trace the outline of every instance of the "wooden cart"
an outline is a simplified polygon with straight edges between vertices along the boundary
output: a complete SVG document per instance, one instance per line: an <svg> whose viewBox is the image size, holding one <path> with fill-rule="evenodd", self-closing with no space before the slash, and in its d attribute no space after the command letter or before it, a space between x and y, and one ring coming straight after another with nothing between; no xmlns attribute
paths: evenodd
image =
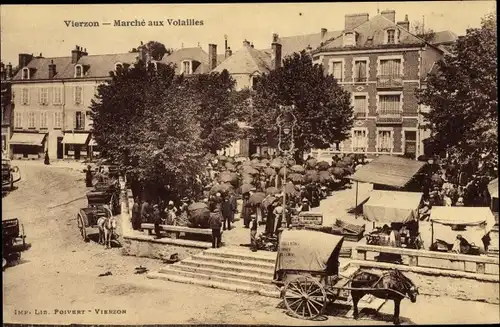
<svg viewBox="0 0 500 327"><path fill-rule="evenodd" d="M113 215L110 210L106 206L102 205L96 205L94 206L80 209L77 215L77 222L81 237L85 242L89 242L88 233L88 228L92 228L94 229L98 228L97 223L100 217L104 217L108 218Z"/></svg>

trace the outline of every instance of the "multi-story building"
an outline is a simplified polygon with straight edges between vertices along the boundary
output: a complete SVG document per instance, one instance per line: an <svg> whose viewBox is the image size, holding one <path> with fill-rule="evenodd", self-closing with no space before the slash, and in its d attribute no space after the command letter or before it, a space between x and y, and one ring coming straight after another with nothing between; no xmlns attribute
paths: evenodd
<svg viewBox="0 0 500 327"><path fill-rule="evenodd" d="M91 138L91 128L92 124L89 107L99 85L110 79L110 72L134 63L143 52L97 55L90 55L81 47L77 46L68 57L47 58L25 54L19 54L19 72L12 78L12 102L15 106L13 113L13 134L10 140L10 156L17 158L43 158L44 151L48 151L49 157L53 159L85 159L99 153L98 145ZM188 61L199 69L184 72L188 74L208 71L208 54L200 48L188 48L175 51L161 60L175 64L182 69L182 64Z"/></svg>
<svg viewBox="0 0 500 327"><path fill-rule="evenodd" d="M333 38L312 52L314 62L323 64L328 74L332 74L343 87L351 92L355 122L349 139L337 143L334 152L346 153L387 154L405 155L415 158L423 153L423 134L419 125L421 121L420 113L421 109L417 101L416 90L421 88L433 66L443 55L445 50L438 46L431 44L409 32L410 27L407 15L404 21L396 22L394 10L386 10L370 20L368 14L345 15L345 29L339 36Z"/></svg>
<svg viewBox="0 0 500 327"><path fill-rule="evenodd" d="M12 123L12 103L11 99L12 97L11 82L12 76L16 73L17 69L13 69L11 62L6 65L0 62L0 72L1 106L1 127L2 155L6 155L9 147L9 143L12 131L11 127Z"/></svg>

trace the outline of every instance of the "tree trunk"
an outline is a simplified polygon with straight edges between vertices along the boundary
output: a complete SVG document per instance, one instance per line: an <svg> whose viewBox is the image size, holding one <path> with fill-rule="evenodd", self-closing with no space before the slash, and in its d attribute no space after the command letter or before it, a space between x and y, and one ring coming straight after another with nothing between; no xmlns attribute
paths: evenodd
<svg viewBox="0 0 500 327"><path fill-rule="evenodd" d="M297 165L302 165L304 162L303 155L304 157L304 150L302 149L297 149L294 153L294 160L295 160Z"/></svg>

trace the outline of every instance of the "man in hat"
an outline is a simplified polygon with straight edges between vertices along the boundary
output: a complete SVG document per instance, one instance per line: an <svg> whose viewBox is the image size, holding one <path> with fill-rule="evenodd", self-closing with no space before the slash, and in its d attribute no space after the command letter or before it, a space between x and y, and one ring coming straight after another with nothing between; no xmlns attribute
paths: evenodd
<svg viewBox="0 0 500 327"><path fill-rule="evenodd" d="M144 223L151 223L152 221L152 208L150 204L146 198L142 203L141 206L141 222ZM152 234L151 230L149 230L149 234L151 235Z"/></svg>
<svg viewBox="0 0 500 327"><path fill-rule="evenodd" d="M161 218L160 212L158 204L154 204L153 207L153 218L154 228L156 236L157 239L161 238L160 224L163 222Z"/></svg>
<svg viewBox="0 0 500 327"><path fill-rule="evenodd" d="M307 198L303 198L302 201L301 208L300 206L299 213L301 212L305 212L310 211L310 209L309 200Z"/></svg>
<svg viewBox="0 0 500 327"><path fill-rule="evenodd" d="M86 183L86 187L91 187L93 186L92 179L92 170L90 165L88 165L86 170L85 171L86 175L85 179Z"/></svg>
<svg viewBox="0 0 500 327"><path fill-rule="evenodd" d="M229 195L227 195L222 198L221 211L223 219L223 230L226 230L226 225L228 230L232 229L231 228L231 222L233 214L233 206L230 200Z"/></svg>
<svg viewBox="0 0 500 327"><path fill-rule="evenodd" d="M141 221L141 209L139 196L134 199L134 203L132 209L132 227L134 230L138 230L140 229Z"/></svg>
<svg viewBox="0 0 500 327"><path fill-rule="evenodd" d="M212 248L217 248L221 247L221 226L222 228L221 219L221 215L218 208L215 208L213 212L210 215L209 221L210 227L212 230Z"/></svg>
<svg viewBox="0 0 500 327"><path fill-rule="evenodd" d="M243 195L243 199L241 215L243 220L244 226L245 228L249 228L252 206L252 205L249 200L250 198L250 193L244 193Z"/></svg>

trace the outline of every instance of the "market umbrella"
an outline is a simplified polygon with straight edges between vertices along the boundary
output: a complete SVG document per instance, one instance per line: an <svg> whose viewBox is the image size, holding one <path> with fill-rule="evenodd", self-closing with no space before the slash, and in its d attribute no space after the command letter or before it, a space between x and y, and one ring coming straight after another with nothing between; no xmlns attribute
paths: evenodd
<svg viewBox="0 0 500 327"><path fill-rule="evenodd" d="M316 168L321 171L326 171L330 166L331 165L327 162L325 161L321 161L316 164Z"/></svg>
<svg viewBox="0 0 500 327"><path fill-rule="evenodd" d="M193 203L188 206L188 211L192 211L205 208L208 208L207 204L202 202L195 202L197 203Z"/></svg>
<svg viewBox="0 0 500 327"><path fill-rule="evenodd" d="M223 155L220 155L216 158L220 161L226 161L228 159L227 156Z"/></svg>
<svg viewBox="0 0 500 327"><path fill-rule="evenodd" d="M335 166L341 168L343 168L347 166L347 163L343 161L338 161Z"/></svg>
<svg viewBox="0 0 500 327"><path fill-rule="evenodd" d="M250 196L249 201L250 203L256 205L262 203L266 196L266 194L262 192L256 192Z"/></svg>
<svg viewBox="0 0 500 327"><path fill-rule="evenodd" d="M331 167L336 167L337 166L337 162L336 161L332 161L330 164Z"/></svg>
<svg viewBox="0 0 500 327"><path fill-rule="evenodd" d="M306 162L307 164L310 168L314 168L316 166L317 162L317 160L313 158L310 159L306 161L308 162Z"/></svg>
<svg viewBox="0 0 500 327"><path fill-rule="evenodd" d="M256 169L250 166L244 166L242 170L244 172L242 173L253 175L258 175L259 173L260 172Z"/></svg>
<svg viewBox="0 0 500 327"><path fill-rule="evenodd" d="M251 160L251 163L254 164L260 163L260 160L257 158L255 158Z"/></svg>
<svg viewBox="0 0 500 327"><path fill-rule="evenodd" d="M296 173L301 173L305 172L305 168L303 166L299 165L293 165L291 168L292 171Z"/></svg>
<svg viewBox="0 0 500 327"><path fill-rule="evenodd" d="M264 169L264 173L269 176L273 176L277 174L276 173L275 169L268 167Z"/></svg>
<svg viewBox="0 0 500 327"><path fill-rule="evenodd" d="M319 180L319 176L317 171L315 170L307 170L305 176L305 181L308 182L318 182Z"/></svg>
<svg viewBox="0 0 500 327"><path fill-rule="evenodd" d="M273 202L277 200L277 197L276 197L272 195L268 195L270 196L266 196L266 198L262 201L262 205L266 207L267 207L273 203Z"/></svg>
<svg viewBox="0 0 500 327"><path fill-rule="evenodd" d="M255 188L253 185L249 184L244 184L243 186L242 184L241 191L243 193L247 193L251 191L251 190Z"/></svg>
<svg viewBox="0 0 500 327"><path fill-rule="evenodd" d="M331 174L333 174L333 172L336 167L331 167L326 170Z"/></svg>
<svg viewBox="0 0 500 327"><path fill-rule="evenodd" d="M304 182L304 176L300 174L296 173L293 173L289 175L288 174L287 179L293 182L294 183L300 183Z"/></svg>
<svg viewBox="0 0 500 327"><path fill-rule="evenodd" d="M320 171L318 175L319 175L319 179L320 183L325 183L331 180L331 176L330 172L326 171Z"/></svg>
<svg viewBox="0 0 500 327"><path fill-rule="evenodd" d="M266 194L269 195L277 194L281 193L281 190L277 189L279 188L273 187L268 187L266 190Z"/></svg>
<svg viewBox="0 0 500 327"><path fill-rule="evenodd" d="M262 159L260 162L264 164L266 164L266 165L271 163L270 160L266 159Z"/></svg>
<svg viewBox="0 0 500 327"><path fill-rule="evenodd" d="M239 163L247 161L246 160L246 158L244 157L236 157L234 160L234 161Z"/></svg>
<svg viewBox="0 0 500 327"><path fill-rule="evenodd" d="M344 169L337 167L333 169L333 175L336 177L342 177L344 174Z"/></svg>
<svg viewBox="0 0 500 327"><path fill-rule="evenodd" d="M247 160L243 162L242 165L243 166L252 166L252 162L249 160Z"/></svg>
<svg viewBox="0 0 500 327"><path fill-rule="evenodd" d="M233 163L227 162L225 164L226 169L235 169L235 167Z"/></svg>
<svg viewBox="0 0 500 327"><path fill-rule="evenodd" d="M190 207L188 207L189 218L188 218L190 223L192 227L196 227L207 228L209 227L210 215L210 211L207 206L203 203L193 203L200 206L194 209L190 209L191 205ZM205 205L202 208L201 205Z"/></svg>
<svg viewBox="0 0 500 327"><path fill-rule="evenodd" d="M257 169L262 169L267 167L268 166L264 163L260 162L253 164L253 167Z"/></svg>
<svg viewBox="0 0 500 327"><path fill-rule="evenodd" d="M289 159L288 158L287 163L289 166L293 166L296 165L296 161L293 159Z"/></svg>
<svg viewBox="0 0 500 327"><path fill-rule="evenodd" d="M230 163L234 163L235 161L236 160L232 157L227 157L226 162Z"/></svg>
<svg viewBox="0 0 500 327"><path fill-rule="evenodd" d="M223 184L217 184L212 187L210 191L211 194L213 194L225 192L229 192L233 191L233 187L231 184L225 183Z"/></svg>
<svg viewBox="0 0 500 327"><path fill-rule="evenodd" d="M238 180L238 176L234 173L228 172L229 171L225 171L221 173L220 173L218 177L218 180L222 183L224 183L237 184Z"/></svg>
<svg viewBox="0 0 500 327"><path fill-rule="evenodd" d="M348 166L348 167L343 168L347 174L353 174L355 171L353 167L352 166Z"/></svg>
<svg viewBox="0 0 500 327"><path fill-rule="evenodd" d="M255 153L251 155L251 158L254 159L259 159L261 156L257 153Z"/></svg>
<svg viewBox="0 0 500 327"><path fill-rule="evenodd" d="M285 186L285 191L287 195L292 195L293 197L296 193L297 192L293 183L292 182L288 182Z"/></svg>
<svg viewBox="0 0 500 327"><path fill-rule="evenodd" d="M270 165L273 168L279 169L282 168L283 164L281 160L278 158L274 158L276 159L273 159Z"/></svg>
<svg viewBox="0 0 500 327"><path fill-rule="evenodd" d="M254 180L254 177L252 175L248 174L242 174L241 179L242 184L252 184Z"/></svg>
<svg viewBox="0 0 500 327"><path fill-rule="evenodd" d="M349 156L347 156L343 158L342 161L348 164L352 164L353 162L353 158Z"/></svg>

